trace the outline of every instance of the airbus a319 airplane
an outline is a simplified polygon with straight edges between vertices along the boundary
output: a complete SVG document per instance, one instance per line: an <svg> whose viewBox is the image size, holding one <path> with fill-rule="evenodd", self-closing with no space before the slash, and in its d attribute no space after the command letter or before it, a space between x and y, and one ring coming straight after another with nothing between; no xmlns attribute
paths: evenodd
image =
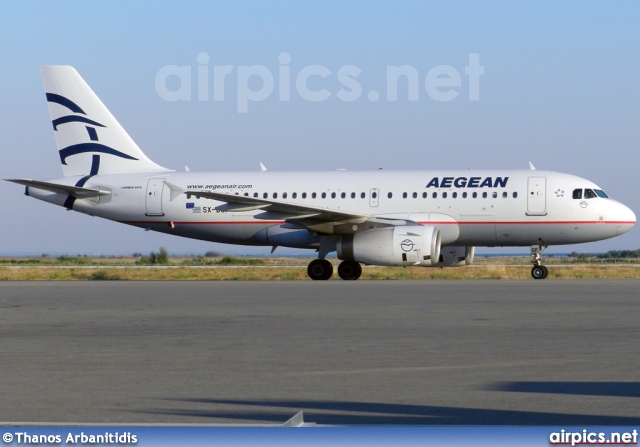
<svg viewBox="0 0 640 447"><path fill-rule="evenodd" d="M308 265L308 275L315 280L328 280L333 274L332 264L324 258L333 251L341 261L337 272L343 280L356 280L362 273L361 265L443 267L472 264L475 246L531 246L533 279L545 279L549 270L540 262L545 246L584 243L615 237L628 231L635 225L636 216L628 207L608 197L599 186L588 180L569 174L535 170L531 164L529 170L385 171L274 172L265 170L253 172L177 172L160 166L149 159L129 136L73 67L67 66L43 66L41 71L64 177L45 181L26 179L8 180L26 186L25 195L76 211L154 231L207 241L235 244L316 249L319 256Z"/></svg>

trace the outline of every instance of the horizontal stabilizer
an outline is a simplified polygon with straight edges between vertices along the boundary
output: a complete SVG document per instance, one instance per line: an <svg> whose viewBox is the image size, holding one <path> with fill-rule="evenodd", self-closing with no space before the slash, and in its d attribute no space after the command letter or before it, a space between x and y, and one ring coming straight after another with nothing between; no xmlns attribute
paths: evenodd
<svg viewBox="0 0 640 447"><path fill-rule="evenodd" d="M30 187L47 191L54 193L66 194L81 199L86 199L111 194L111 191L102 191L98 189L73 186L27 179L5 179L8 181Z"/></svg>

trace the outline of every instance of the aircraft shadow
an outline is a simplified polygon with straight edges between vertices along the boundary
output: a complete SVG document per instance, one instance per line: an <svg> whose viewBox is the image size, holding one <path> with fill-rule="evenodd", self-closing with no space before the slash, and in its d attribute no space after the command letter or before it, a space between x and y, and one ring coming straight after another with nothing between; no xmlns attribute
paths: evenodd
<svg viewBox="0 0 640 447"><path fill-rule="evenodd" d="M392 404L385 403L328 401L316 400L262 400L183 398L169 398L160 400L196 404L199 409L160 408L134 411L138 413L231 420L239 422L247 421L269 423L283 423L298 411L303 410L307 421L323 425L558 425L640 425L640 416L629 417L501 410L446 407L438 406ZM228 408L224 410L224 406L245 407L247 411ZM207 410L206 405L212 406Z"/></svg>
<svg viewBox="0 0 640 447"><path fill-rule="evenodd" d="M640 397L640 382L498 382L487 388L487 390L509 392L536 393L559 394L594 396L629 397Z"/></svg>

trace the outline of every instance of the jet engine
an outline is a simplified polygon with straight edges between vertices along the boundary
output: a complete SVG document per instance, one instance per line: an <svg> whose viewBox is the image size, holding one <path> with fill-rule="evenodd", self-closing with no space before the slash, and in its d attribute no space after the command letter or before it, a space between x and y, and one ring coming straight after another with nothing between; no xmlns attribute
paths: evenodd
<svg viewBox="0 0 640 447"><path fill-rule="evenodd" d="M416 226L399 226L375 229L342 236L337 244L338 259L376 265L399 266L417 265L422 266L434 266L440 258L441 238L439 229L433 226L414 225Z"/></svg>

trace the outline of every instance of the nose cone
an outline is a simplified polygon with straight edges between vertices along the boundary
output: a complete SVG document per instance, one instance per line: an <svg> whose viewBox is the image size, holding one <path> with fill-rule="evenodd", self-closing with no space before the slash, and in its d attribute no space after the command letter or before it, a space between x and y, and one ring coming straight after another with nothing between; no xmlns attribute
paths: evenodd
<svg viewBox="0 0 640 447"><path fill-rule="evenodd" d="M629 231L635 225L636 221L636 215L631 209L624 205L619 202L616 208L615 216L612 216L614 221L618 224L617 229L617 234L620 235L625 233Z"/></svg>

